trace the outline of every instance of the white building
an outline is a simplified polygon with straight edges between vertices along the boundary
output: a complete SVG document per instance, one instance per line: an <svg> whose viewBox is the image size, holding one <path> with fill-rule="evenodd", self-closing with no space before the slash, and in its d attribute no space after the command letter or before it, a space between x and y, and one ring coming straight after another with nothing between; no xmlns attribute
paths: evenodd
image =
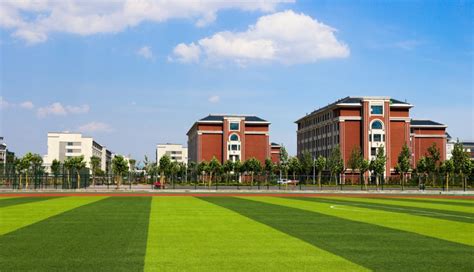
<svg viewBox="0 0 474 272"><path fill-rule="evenodd" d="M159 165L159 161L163 156L168 155L171 159L173 161L182 162L186 164L187 164L188 158L188 148L184 147L180 144L173 144L168 143L164 144L158 144L156 148L156 160Z"/></svg>
<svg viewBox="0 0 474 272"><path fill-rule="evenodd" d="M106 149L106 147L95 142L92 137L84 137L81 133L57 132L48 132L48 148L47 154L43 158L46 171L50 172L50 167L54 159L64 162L67 158L79 156L83 155L86 163L86 167L90 168L90 157L95 156L101 158L101 169L107 173L110 171L110 168L112 156L112 152Z"/></svg>

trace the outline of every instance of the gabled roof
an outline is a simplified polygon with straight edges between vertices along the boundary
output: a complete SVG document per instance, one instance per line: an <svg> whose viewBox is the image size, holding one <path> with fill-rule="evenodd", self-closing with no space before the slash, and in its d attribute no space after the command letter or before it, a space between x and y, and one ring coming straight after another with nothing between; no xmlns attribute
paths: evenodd
<svg viewBox="0 0 474 272"><path fill-rule="evenodd" d="M411 122L411 127L447 127L446 125L430 120L420 120L412 119Z"/></svg>
<svg viewBox="0 0 474 272"><path fill-rule="evenodd" d="M244 118L246 122L268 122L268 121L256 116L252 115L235 115L231 114L227 115L211 115L211 114L199 120L198 122L202 121L206 122L207 121L222 121L227 117L237 117Z"/></svg>

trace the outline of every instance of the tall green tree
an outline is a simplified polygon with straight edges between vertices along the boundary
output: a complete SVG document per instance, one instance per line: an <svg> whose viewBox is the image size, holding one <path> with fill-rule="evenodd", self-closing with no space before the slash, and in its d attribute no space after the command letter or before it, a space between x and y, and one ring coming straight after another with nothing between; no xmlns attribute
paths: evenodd
<svg viewBox="0 0 474 272"><path fill-rule="evenodd" d="M321 190L322 189L321 178L322 172L325 170L326 166L327 163L326 158L321 155L319 155L315 162L315 167L317 171L318 179L318 186Z"/></svg>
<svg viewBox="0 0 474 272"><path fill-rule="evenodd" d="M235 171L234 170L234 162L230 160L227 160L223 165L223 169L225 174L226 180L227 185L228 183L231 172Z"/></svg>
<svg viewBox="0 0 474 272"><path fill-rule="evenodd" d="M251 174L251 186L253 186L254 179L254 175L259 172L261 171L262 167L260 161L253 157L244 162L244 166L243 166L247 172Z"/></svg>
<svg viewBox="0 0 474 272"><path fill-rule="evenodd" d="M339 145L337 145L332 149L331 154L328 160L327 165L331 173L331 177L334 177L337 183L337 175L341 174L344 170L344 163Z"/></svg>
<svg viewBox="0 0 474 272"><path fill-rule="evenodd" d="M377 189L378 189L380 182L380 177L384 175L385 170L386 160L385 152L383 147L379 147L377 151L376 158L370 162L369 170L370 169L375 174L376 178L376 185Z"/></svg>
<svg viewBox="0 0 474 272"><path fill-rule="evenodd" d="M280 167L279 167L282 174L287 178L289 166L289 156L287 151L284 145L281 145L280 154L280 164L279 162Z"/></svg>
<svg viewBox="0 0 474 272"><path fill-rule="evenodd" d="M206 161L202 161L198 164L197 168L199 173L201 177L201 182L202 180L205 185L206 180L206 176L209 168L208 167L208 163Z"/></svg>
<svg viewBox="0 0 474 272"><path fill-rule="evenodd" d="M209 188L212 186L212 182L214 175L218 173L220 171L221 165L221 164L218 159L214 156L210 161L208 166L209 176L209 180L208 184Z"/></svg>
<svg viewBox="0 0 474 272"><path fill-rule="evenodd" d="M123 177L129 170L129 166L128 162L124 158L124 157L120 155L116 155L112 160L112 170L117 180L117 189L120 189L120 186L122 182Z"/></svg>
<svg viewBox="0 0 474 272"><path fill-rule="evenodd" d="M67 188L71 188L71 179L72 173L74 166L72 161L72 157L68 157L64 162L63 165L64 167L67 171Z"/></svg>
<svg viewBox="0 0 474 272"><path fill-rule="evenodd" d="M73 168L76 172L77 176L77 188L80 188L81 180L80 171L86 167L86 163L82 154L81 156L79 156L71 157L71 161L70 161L72 165L72 170Z"/></svg>
<svg viewBox="0 0 474 272"><path fill-rule="evenodd" d="M428 170L427 164L427 160L425 156L422 156L418 161L416 165L416 172L418 176L419 183L419 187L423 181Z"/></svg>
<svg viewBox="0 0 474 272"><path fill-rule="evenodd" d="M397 164L395 168L400 174L401 179L401 183L402 189L403 189L406 182L406 177L407 173L411 170L410 156L411 157L410 151L406 143L403 146L401 151L399 155L398 154Z"/></svg>
<svg viewBox="0 0 474 272"><path fill-rule="evenodd" d="M98 170L99 169L100 169L101 162L101 158L97 156L92 156L89 163L92 174L93 186L95 186L96 181L96 177Z"/></svg>
<svg viewBox="0 0 474 272"><path fill-rule="evenodd" d="M466 182L465 175L470 173L471 162L469 156L469 155L464 149L463 144L459 142L459 139L454 145L454 147L452 153L452 158L454 165L454 170L455 174L459 175L463 184L463 186L466 186Z"/></svg>

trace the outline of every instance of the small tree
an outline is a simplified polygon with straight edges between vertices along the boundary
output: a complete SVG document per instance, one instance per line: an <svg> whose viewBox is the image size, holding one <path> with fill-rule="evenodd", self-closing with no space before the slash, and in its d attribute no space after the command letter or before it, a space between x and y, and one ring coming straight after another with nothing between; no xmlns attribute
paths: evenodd
<svg viewBox="0 0 474 272"><path fill-rule="evenodd" d="M261 165L260 161L253 157L244 162L244 166L245 170L251 174L251 186L253 186L254 177L255 173L256 173L260 172L262 168Z"/></svg>
<svg viewBox="0 0 474 272"><path fill-rule="evenodd" d="M444 173L445 177L445 186L447 192L449 189L449 184L450 174L451 176L453 172L454 174L454 163L452 159L448 160L447 160L441 163L440 168L440 172Z"/></svg>
<svg viewBox="0 0 474 272"><path fill-rule="evenodd" d="M101 162L101 158L100 158L97 156L92 156L90 159L90 166L92 174L93 186L95 186L96 175L98 171L98 169L100 169Z"/></svg>
<svg viewBox="0 0 474 272"><path fill-rule="evenodd" d="M405 182L406 184L406 175L410 170L410 152L408 147L406 143L403 146L401 151L398 157L397 164L395 168L400 173L401 177L401 182L402 190L404 187Z"/></svg>
<svg viewBox="0 0 474 272"><path fill-rule="evenodd" d="M70 188L71 186L71 177L74 166L73 164L72 157L70 157L66 159L63 164L64 168L66 168L68 174L67 175L67 188Z"/></svg>
<svg viewBox="0 0 474 272"><path fill-rule="evenodd" d="M123 175L124 175L128 172L129 168L129 164L128 163L124 158L124 157L120 155L117 155L113 158L112 163L112 170L117 179L117 189L119 189L122 182Z"/></svg>
<svg viewBox="0 0 474 272"><path fill-rule="evenodd" d="M465 174L470 174L470 171L468 171L471 166L471 162L468 153L464 151L464 148L462 144L458 140L454 145L454 147L452 153L452 158L454 165L454 172L462 177L461 178L464 188L466 185Z"/></svg>
<svg viewBox="0 0 474 272"><path fill-rule="evenodd" d="M275 165L270 158L267 158L265 161L265 167L266 182L268 186L269 175L271 178L271 176L274 170L275 166Z"/></svg>
<svg viewBox="0 0 474 272"><path fill-rule="evenodd" d="M71 157L70 162L73 170L74 169L75 169L77 176L77 188L80 188L80 184L81 180L80 175L80 171L86 167L86 162L84 161L84 157L82 154L81 156Z"/></svg>
<svg viewBox="0 0 474 272"><path fill-rule="evenodd" d="M353 175L359 170L360 170L361 163L363 159L363 157L359 146L356 146L352 149L350 157L348 161L347 165L351 170L351 175ZM362 183L362 179L360 182Z"/></svg>
<svg viewBox="0 0 474 272"><path fill-rule="evenodd" d="M426 157L422 156L419 160L416 165L416 171L418 175L419 183L419 187L422 183L422 180L426 173L428 168L427 166L427 162Z"/></svg>
<svg viewBox="0 0 474 272"><path fill-rule="evenodd" d="M169 156L167 155L165 155L160 158L159 162L160 180L161 188L162 190L165 186L165 184L167 176L171 169L171 160Z"/></svg>
<svg viewBox="0 0 474 272"><path fill-rule="evenodd" d="M228 184L230 173L233 172L234 168L234 164L233 161L229 160L227 160L223 165L223 170L225 174L226 179L226 183Z"/></svg>
<svg viewBox="0 0 474 272"><path fill-rule="evenodd" d="M432 180L432 183L434 187L436 184L435 179L436 181L435 174L437 173L438 167L440 160L440 151L438 147L437 149L436 143L433 143L428 149L428 153L426 157L426 161L427 171Z"/></svg>
<svg viewBox="0 0 474 272"><path fill-rule="evenodd" d="M376 183L377 191L379 186L380 181L379 179L382 174L383 176L383 174L385 170L386 159L384 149L383 147L379 147L378 151L377 149L377 154L375 159L370 162L370 167L369 165L370 170L372 170L376 176Z"/></svg>
<svg viewBox="0 0 474 272"><path fill-rule="evenodd" d="M197 167L198 171L201 176L204 176L204 178L201 178L204 183L205 181L205 176L208 171L208 165L206 161L201 161L198 165Z"/></svg>
<svg viewBox="0 0 474 272"><path fill-rule="evenodd" d="M208 168L210 177L209 178L209 184L208 182L209 189L212 185L212 179L214 175L215 174L219 172L221 167L221 163L219 162L215 156L214 156L209 163Z"/></svg>
<svg viewBox="0 0 474 272"><path fill-rule="evenodd" d="M332 150L327 164L329 169L331 173L331 177L334 177L337 184L337 175L341 173L344 169L344 161L343 161L339 145L336 145Z"/></svg>
<svg viewBox="0 0 474 272"><path fill-rule="evenodd" d="M289 158L288 153L284 145L281 145L280 154L280 170L282 174L287 178L289 166L288 168L289 161Z"/></svg>
<svg viewBox="0 0 474 272"><path fill-rule="evenodd" d="M312 155L308 152L306 151L302 154L300 162L301 166L301 172L303 173L308 177L312 171L314 162L313 161Z"/></svg>
<svg viewBox="0 0 474 272"><path fill-rule="evenodd" d="M362 180L367 191L368 180L364 177L365 173L369 170L370 166L370 162L368 160L364 159L362 159L359 167L360 167L361 182Z"/></svg>
<svg viewBox="0 0 474 272"><path fill-rule="evenodd" d="M288 169L290 173L291 171L293 178L293 180L296 180L296 175L300 173L302 166L301 168L301 164L298 158L296 157L291 157L289 160L288 165Z"/></svg>
<svg viewBox="0 0 474 272"><path fill-rule="evenodd" d="M318 177L318 185L320 189L322 189L321 178L322 173L326 167L326 158L320 155L319 155L315 162L315 167L317 171Z"/></svg>

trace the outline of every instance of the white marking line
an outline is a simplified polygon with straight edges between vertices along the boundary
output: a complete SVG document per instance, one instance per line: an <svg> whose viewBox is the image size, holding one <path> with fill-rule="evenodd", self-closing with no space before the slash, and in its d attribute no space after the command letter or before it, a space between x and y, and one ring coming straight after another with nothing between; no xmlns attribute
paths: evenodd
<svg viewBox="0 0 474 272"><path fill-rule="evenodd" d="M381 208L389 209L407 211L413 212L413 213L421 215L436 215L448 217L457 217L461 218L474 219L474 217L455 215L441 213L435 212L423 211L419 211L410 209L393 207L385 207L385 206ZM350 205L331 205L330 208L332 209L343 210L361 212L370 212L383 213L383 211L370 210L368 211L354 209L340 208L339 207L361 206L364 207L382 207L377 205L359 204L352 204Z"/></svg>

